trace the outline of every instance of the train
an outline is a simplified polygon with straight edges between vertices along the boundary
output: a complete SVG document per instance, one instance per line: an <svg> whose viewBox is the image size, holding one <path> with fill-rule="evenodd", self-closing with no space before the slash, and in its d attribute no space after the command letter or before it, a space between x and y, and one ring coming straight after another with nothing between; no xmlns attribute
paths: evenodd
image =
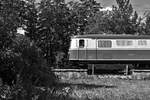
<svg viewBox="0 0 150 100"><path fill-rule="evenodd" d="M146 35L126 35L102 34L89 34L85 35L77 35L72 37L71 39L69 51L69 61L73 63L78 63L82 65L87 68L89 67L87 66L92 66L100 64L135 64L150 64L150 36ZM97 67L95 68L104 69L112 69L110 70L117 69L123 69L120 67L115 67L109 66L108 68L106 67Z"/></svg>

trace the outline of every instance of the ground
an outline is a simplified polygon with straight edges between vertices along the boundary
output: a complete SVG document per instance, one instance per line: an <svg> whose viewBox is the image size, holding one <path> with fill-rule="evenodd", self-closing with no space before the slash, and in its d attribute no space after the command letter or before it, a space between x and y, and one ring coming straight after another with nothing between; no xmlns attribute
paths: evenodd
<svg viewBox="0 0 150 100"><path fill-rule="evenodd" d="M150 80L148 79L132 79L131 76L127 76L121 75L123 76L113 75L89 75L91 76L84 74L74 74L70 73L66 74L59 74L61 73L57 74L60 78L61 84L59 85L59 89L57 86L56 92L57 90L57 95L59 96L61 95L64 99L65 100L150 100ZM63 97L62 95L63 93Z"/></svg>

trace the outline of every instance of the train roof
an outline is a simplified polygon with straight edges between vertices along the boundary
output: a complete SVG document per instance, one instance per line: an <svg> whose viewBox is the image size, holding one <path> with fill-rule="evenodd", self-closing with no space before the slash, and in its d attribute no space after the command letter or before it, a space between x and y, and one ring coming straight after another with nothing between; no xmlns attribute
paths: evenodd
<svg viewBox="0 0 150 100"><path fill-rule="evenodd" d="M86 38L99 39L150 39L150 35L127 35L121 34L123 35L109 34L105 35L107 34L88 34L86 35L77 35L72 38Z"/></svg>

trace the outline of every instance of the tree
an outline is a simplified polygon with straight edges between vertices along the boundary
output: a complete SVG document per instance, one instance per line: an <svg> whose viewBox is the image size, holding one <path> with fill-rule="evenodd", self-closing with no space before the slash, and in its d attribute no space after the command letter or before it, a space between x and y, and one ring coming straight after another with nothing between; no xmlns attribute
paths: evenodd
<svg viewBox="0 0 150 100"><path fill-rule="evenodd" d="M136 11L134 13L134 11L131 4L130 5L130 0L116 0L117 4L117 6L113 6L112 9L112 11L102 11L93 18L92 19L90 22L95 22L91 24L95 26L90 26L89 29L93 29L95 30L90 30L90 32L94 31L98 33L105 32L103 33L119 34L137 34L138 30L137 30L140 24L140 20L138 19L138 15ZM93 27L95 28L92 28Z"/></svg>
<svg viewBox="0 0 150 100"><path fill-rule="evenodd" d="M0 50L5 50L7 47L7 50L12 41L12 39L15 35L14 34L16 33L17 29L21 24L22 20L20 16L23 12L22 5L23 7L24 3L23 1L13 0L9 1L11 0L1 0L0 3L0 31L1 29L0 34Z"/></svg>
<svg viewBox="0 0 150 100"><path fill-rule="evenodd" d="M113 20L115 21L112 23L116 23L116 27L115 25L113 29L112 28L113 32L116 32L116 34L133 34L135 33L134 30L132 30L133 23L129 22L131 21L131 19L133 11L132 5L130 4L130 0L116 0L118 7L119 8L115 7L113 9L113 13L114 11L112 19Z"/></svg>
<svg viewBox="0 0 150 100"><path fill-rule="evenodd" d="M50 66L54 66L55 64L55 57L59 51L63 52L67 52L67 49L69 45L70 37L70 32L67 30L70 30L69 26L70 22L68 21L68 17L70 13L68 7L67 9L67 5L63 2L65 1L56 1L42 0L39 7L39 12L38 28L39 37L38 40L38 45L42 50L46 59L47 59L49 67Z"/></svg>
<svg viewBox="0 0 150 100"><path fill-rule="evenodd" d="M109 29L111 28L110 24L112 13L111 11L100 11L100 12L95 15L95 16L90 18L88 22L88 24L86 28L86 32L89 34L93 34L91 33L97 34L101 34L105 33L110 34L113 32Z"/></svg>
<svg viewBox="0 0 150 100"><path fill-rule="evenodd" d="M25 31L25 35L31 39L31 40L36 41L37 41L38 35L37 29L38 19L38 2L37 4L36 0L26 0L25 7L24 5L25 12L22 16L23 20L23 25L22 26Z"/></svg>
<svg viewBox="0 0 150 100"><path fill-rule="evenodd" d="M70 17L72 21L74 28L75 26L74 30L75 28L74 32L75 36L77 34L86 34L87 30L86 32L86 27L89 23L88 22L90 18L94 17L97 13L98 11L99 13L99 9L102 8L100 4L93 0L82 0L79 2L72 2L74 1L69 2L69 6L71 10L71 14L72 16Z"/></svg>
<svg viewBox="0 0 150 100"><path fill-rule="evenodd" d="M150 33L150 16L148 16L146 17L145 26L145 33L149 35Z"/></svg>
<svg viewBox="0 0 150 100"><path fill-rule="evenodd" d="M55 76L47 66L47 63L42 54L42 51L33 43L29 40L30 39L24 36L20 35L17 38L17 39L14 46L15 49L13 50L16 54L17 55L12 58L16 58L12 61L14 62L15 72L17 76L17 81L16 85L21 85L23 87L22 91L24 91L28 94L25 95L25 98L31 100L32 96L33 98L32 94L33 94L36 87L42 87L40 86L46 87L50 87L56 84L57 78Z"/></svg>
<svg viewBox="0 0 150 100"><path fill-rule="evenodd" d="M35 15L35 12L31 13L32 11L32 7L34 8L30 2L22 0L1 0L0 3L0 30L1 28L0 37L0 76L2 79L4 84L6 84L12 88L9 89L14 89L11 93L16 95L20 93L21 93L27 97L25 98L31 100L32 98L32 93L34 93L33 89L37 86L45 86L52 85L56 80L56 78L54 74L49 71L51 70L47 67L47 63L44 58L41 50L31 39L35 40L38 38L34 38L38 35L37 34L35 35L33 31L36 27L34 27L36 23L35 19L32 22L31 16L27 16L30 15ZM26 30L26 34L25 36L23 35L17 34L17 29L20 27L25 27L23 26L27 26ZM33 25L30 23L35 22ZM27 6L31 8L26 8ZM33 18L37 18L36 16ZM29 24L29 20L31 21ZM30 38L27 37L32 37Z"/></svg>
<svg viewBox="0 0 150 100"><path fill-rule="evenodd" d="M9 72L13 74L14 74L12 70L13 70L12 65L12 60L10 60L11 56L9 55L13 54L12 49L12 45L13 39L14 39L16 35L15 35L17 31L17 28L21 26L22 22L22 18L20 16L23 12L24 14L24 9L22 8L24 4L24 2L20 0L19 1L17 0L1 0L0 3L0 31L1 29L0 34L0 67L1 65L0 69L1 73L3 70L3 72L7 71L6 73L8 74L7 72ZM12 84L11 82L14 75L11 76L13 77L9 80L7 81L10 81L6 83L11 84Z"/></svg>

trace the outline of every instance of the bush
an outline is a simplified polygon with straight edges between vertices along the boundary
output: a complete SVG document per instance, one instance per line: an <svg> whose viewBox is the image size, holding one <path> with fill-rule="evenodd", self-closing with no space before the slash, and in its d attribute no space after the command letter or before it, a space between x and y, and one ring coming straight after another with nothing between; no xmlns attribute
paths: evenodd
<svg viewBox="0 0 150 100"><path fill-rule="evenodd" d="M0 77L1 77L4 84L3 87L6 83L9 88L10 94L11 95L13 95L12 98L17 98L20 100L21 100L21 97L24 100L30 100L38 93L35 91L37 87L49 87L49 88L56 84L58 80L57 79L54 73L51 72L50 67L49 69L47 63L42 54L42 52L35 44L25 37L23 36L20 37L14 44L10 50L5 52L3 56L1 56L2 61L0 61L4 63L1 63L0 72L3 72Z"/></svg>

